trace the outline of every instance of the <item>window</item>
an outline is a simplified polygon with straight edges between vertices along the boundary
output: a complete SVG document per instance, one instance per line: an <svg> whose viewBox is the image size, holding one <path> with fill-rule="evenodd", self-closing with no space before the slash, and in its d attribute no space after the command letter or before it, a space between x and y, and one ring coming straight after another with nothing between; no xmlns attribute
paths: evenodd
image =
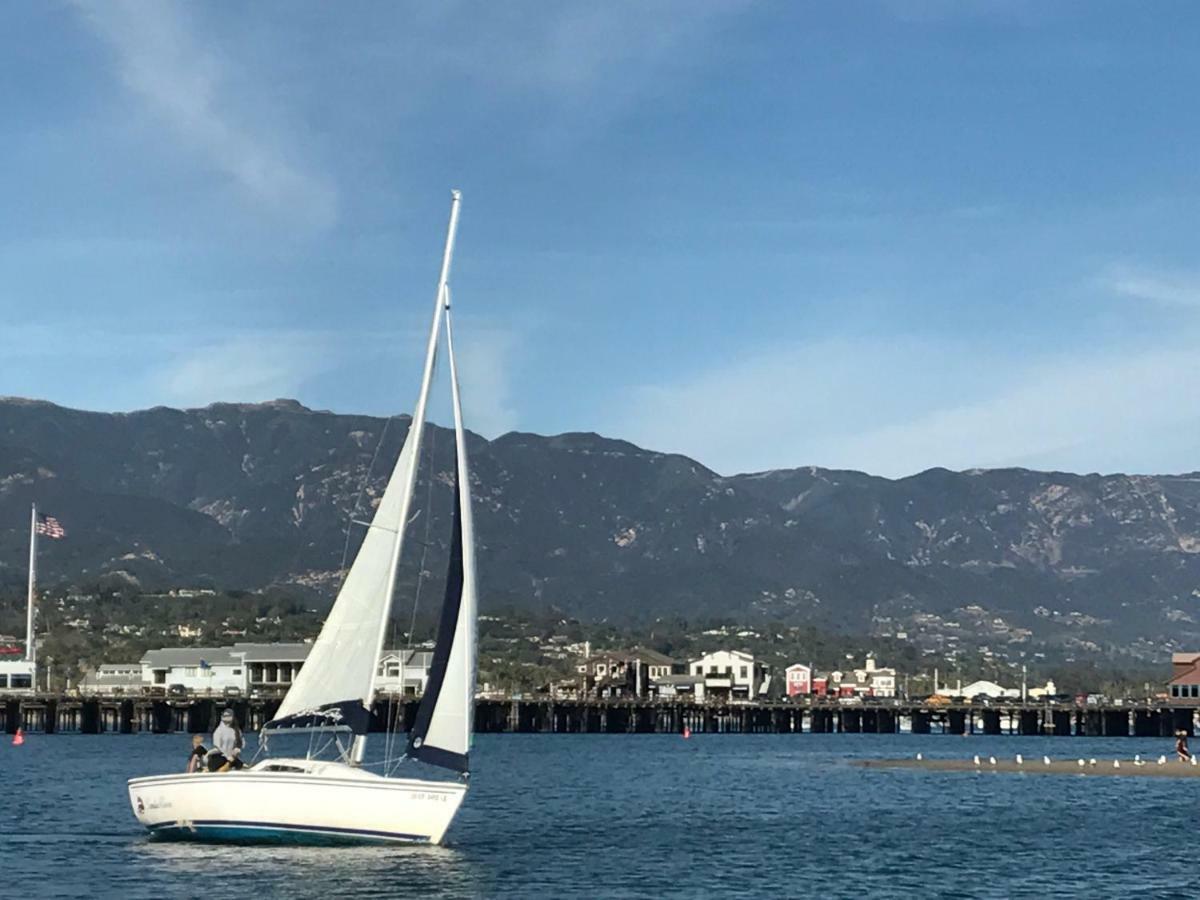
<svg viewBox="0 0 1200 900"><path fill-rule="evenodd" d="M197 674L197 667L184 667L183 672L184 677L195 677Z"/></svg>
<svg viewBox="0 0 1200 900"><path fill-rule="evenodd" d="M606 665L600 664L596 666L596 671L597 675L605 675L607 671Z"/></svg>
<svg viewBox="0 0 1200 900"><path fill-rule="evenodd" d="M32 683L31 676L26 674L12 674L10 680L10 687L14 689L28 689L32 687Z"/></svg>
<svg viewBox="0 0 1200 900"><path fill-rule="evenodd" d="M166 670L155 670L153 674L153 683L161 685L166 683Z"/></svg>
<svg viewBox="0 0 1200 900"><path fill-rule="evenodd" d="M5 674L0 674L0 688L8 688L8 676Z"/></svg>
<svg viewBox="0 0 1200 900"><path fill-rule="evenodd" d="M740 676L743 678L747 677L748 673L748 669L745 665L740 668Z"/></svg>
<svg viewBox="0 0 1200 900"><path fill-rule="evenodd" d="M233 669L232 672L233 675L241 675L242 673L242 669L238 668L240 669Z"/></svg>
<svg viewBox="0 0 1200 900"><path fill-rule="evenodd" d="M1200 697L1200 685L1194 684L1191 687L1191 697L1194 698Z"/></svg>
<svg viewBox="0 0 1200 900"><path fill-rule="evenodd" d="M732 666L726 666L725 669L725 674L728 675L732 675Z"/></svg>
<svg viewBox="0 0 1200 900"><path fill-rule="evenodd" d="M702 665L696 665L692 668L694 669L693 673L696 677L702 675Z"/></svg>
<svg viewBox="0 0 1200 900"><path fill-rule="evenodd" d="M718 675L718 666L714 665L710 665L709 670L709 675Z"/></svg>

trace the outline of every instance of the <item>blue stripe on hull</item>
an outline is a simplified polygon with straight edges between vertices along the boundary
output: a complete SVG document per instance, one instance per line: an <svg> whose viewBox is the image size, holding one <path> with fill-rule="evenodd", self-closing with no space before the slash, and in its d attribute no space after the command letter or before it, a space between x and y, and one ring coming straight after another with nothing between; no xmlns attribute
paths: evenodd
<svg viewBox="0 0 1200 900"><path fill-rule="evenodd" d="M148 826L151 838L158 840L248 844L335 845L397 843L429 843L429 837L408 834L354 829L339 829L260 822L242 822L211 820L195 821L187 826L170 823L162 823Z"/></svg>

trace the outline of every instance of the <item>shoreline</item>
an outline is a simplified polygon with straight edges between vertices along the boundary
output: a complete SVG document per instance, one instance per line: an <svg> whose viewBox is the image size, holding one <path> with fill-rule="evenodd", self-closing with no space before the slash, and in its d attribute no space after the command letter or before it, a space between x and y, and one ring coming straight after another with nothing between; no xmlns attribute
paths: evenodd
<svg viewBox="0 0 1200 900"><path fill-rule="evenodd" d="M1096 759L1096 765L1090 765L1090 758L1080 767L1078 759L1052 759L1047 766L1042 758L1028 759L1019 764L1013 759L997 759L993 766L985 756L977 766L973 759L880 759L854 760L851 764L862 768L875 769L913 769L941 772L1012 774L1128 777L1200 778L1200 766L1172 759L1160 765L1156 760L1142 760L1140 766L1134 759Z"/></svg>

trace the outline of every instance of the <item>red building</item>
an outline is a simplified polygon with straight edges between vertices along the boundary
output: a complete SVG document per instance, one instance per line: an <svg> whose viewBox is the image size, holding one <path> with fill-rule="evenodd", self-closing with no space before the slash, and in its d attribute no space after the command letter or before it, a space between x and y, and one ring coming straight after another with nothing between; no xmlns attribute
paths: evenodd
<svg viewBox="0 0 1200 900"><path fill-rule="evenodd" d="M786 693L788 697L807 695L813 692L812 673L811 666L803 664L794 664L786 668L785 675Z"/></svg>

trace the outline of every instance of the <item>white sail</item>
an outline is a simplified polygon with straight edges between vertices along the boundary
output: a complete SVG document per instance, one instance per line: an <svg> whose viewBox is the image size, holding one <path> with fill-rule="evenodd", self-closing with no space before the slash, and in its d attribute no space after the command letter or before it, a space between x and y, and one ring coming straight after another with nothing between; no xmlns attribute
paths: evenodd
<svg viewBox="0 0 1200 900"><path fill-rule="evenodd" d="M456 505L447 585L431 672L408 744L407 756L462 772L467 772L473 722L476 660L477 603L473 524L470 491L470 471L462 416L447 289L446 300L446 333L456 440Z"/></svg>
<svg viewBox="0 0 1200 900"><path fill-rule="evenodd" d="M324 625L304 665L266 730L343 725L361 736L367 731L378 663L389 616L396 574L404 543L404 528L410 514L426 417L426 408L433 375L456 228L460 196L454 191L445 251L439 280L422 381L410 428L396 465L358 553ZM354 748L355 762L362 759L363 745L360 738Z"/></svg>

